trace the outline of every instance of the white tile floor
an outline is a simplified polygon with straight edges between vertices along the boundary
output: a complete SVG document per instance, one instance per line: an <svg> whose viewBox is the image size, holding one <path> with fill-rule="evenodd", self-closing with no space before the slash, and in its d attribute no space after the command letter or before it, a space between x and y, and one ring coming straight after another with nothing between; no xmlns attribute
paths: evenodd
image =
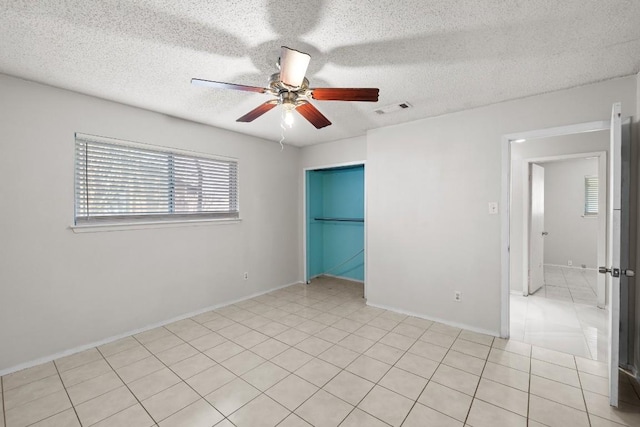
<svg viewBox="0 0 640 427"><path fill-rule="evenodd" d="M152 426L223 427L298 426L475 426L640 426L640 396L627 377L622 377L620 410L608 407L606 363L548 350L513 340L507 341L364 305L361 286L332 279L319 279L309 286L297 285L194 317L3 377L0 398L2 415L0 427L35 426Z"/></svg>
<svg viewBox="0 0 640 427"><path fill-rule="evenodd" d="M513 339L538 346L604 362L607 362L608 330L608 310L596 308L596 298L591 286L595 286L596 271L552 266L545 266L545 280L547 285L537 292L527 297L513 293L510 298L510 335ZM590 292L593 296L586 296Z"/></svg>
<svg viewBox="0 0 640 427"><path fill-rule="evenodd" d="M586 269L549 265L544 265L544 271L545 285L534 294L537 296L589 305L597 305L597 300L596 289L597 271L592 269Z"/></svg>

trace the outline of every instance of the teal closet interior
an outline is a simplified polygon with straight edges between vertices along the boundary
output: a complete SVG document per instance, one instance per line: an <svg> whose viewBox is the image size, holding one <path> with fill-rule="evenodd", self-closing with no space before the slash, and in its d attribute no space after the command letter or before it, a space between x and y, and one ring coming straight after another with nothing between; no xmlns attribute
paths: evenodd
<svg viewBox="0 0 640 427"><path fill-rule="evenodd" d="M323 274L364 282L364 164L354 166L340 167L307 171L306 180L307 262L307 281Z"/></svg>

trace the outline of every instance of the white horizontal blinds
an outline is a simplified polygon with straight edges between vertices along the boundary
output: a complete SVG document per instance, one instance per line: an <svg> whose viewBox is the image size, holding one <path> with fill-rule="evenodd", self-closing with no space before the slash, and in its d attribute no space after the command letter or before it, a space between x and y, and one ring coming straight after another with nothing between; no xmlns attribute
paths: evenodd
<svg viewBox="0 0 640 427"><path fill-rule="evenodd" d="M172 154L169 161L173 166L170 173L174 194L172 200L174 213L221 212L237 212L238 201L237 186L237 163L233 162L185 156Z"/></svg>
<svg viewBox="0 0 640 427"><path fill-rule="evenodd" d="M585 209L584 214L588 216L589 215L598 215L598 176L585 176Z"/></svg>
<svg viewBox="0 0 640 427"><path fill-rule="evenodd" d="M143 147L116 142L107 138L86 136L78 134L76 138L75 189L75 224L98 222L112 222L138 220L164 220L208 218L238 218L237 162Z"/></svg>

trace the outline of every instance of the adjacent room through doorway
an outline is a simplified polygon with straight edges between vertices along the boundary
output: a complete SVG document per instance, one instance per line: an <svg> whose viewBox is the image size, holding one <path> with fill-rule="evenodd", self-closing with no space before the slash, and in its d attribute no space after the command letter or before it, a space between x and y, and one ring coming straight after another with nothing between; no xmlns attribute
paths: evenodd
<svg viewBox="0 0 640 427"><path fill-rule="evenodd" d="M605 361L607 357L608 339L604 276L596 274L598 265L604 265L604 234L606 227L606 178L602 187L598 186L599 176L606 177L606 154L609 142L608 131L599 131L530 140L512 144L511 157L512 174L511 197L511 249L510 337L527 343L592 359Z"/></svg>
<svg viewBox="0 0 640 427"><path fill-rule="evenodd" d="M595 155L590 157L554 160L532 164L536 168L544 171L541 191L534 191L534 182L532 182L531 200L540 199L538 203L542 202L544 209L538 211L539 221L542 231L534 230L533 223L531 229L531 244L540 242L543 254L540 264L543 268L543 277L539 287L532 289L530 284L529 294L547 298L595 306L598 302L597 297L598 292L597 285L598 225L599 215L604 215L598 208L598 199L599 191L606 192L606 185L599 188L598 159ZM531 263L532 271L536 266ZM532 212L532 223L535 222Z"/></svg>

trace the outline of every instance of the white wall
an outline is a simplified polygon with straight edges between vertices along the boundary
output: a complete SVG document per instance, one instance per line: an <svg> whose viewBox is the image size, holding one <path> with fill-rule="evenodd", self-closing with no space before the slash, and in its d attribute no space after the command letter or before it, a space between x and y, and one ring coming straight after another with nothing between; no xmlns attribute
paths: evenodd
<svg viewBox="0 0 640 427"><path fill-rule="evenodd" d="M210 306L220 304L298 281L300 260L298 209L299 149L287 146L282 153L278 144L71 92L0 75L0 307L0 371L66 350L87 344ZM191 226L77 234L69 229L73 219L73 185L74 135L75 131L238 158L239 165L241 222L236 224ZM249 281L242 281L243 271L249 271Z"/></svg>
<svg viewBox="0 0 640 427"><path fill-rule="evenodd" d="M367 140L365 135L357 137L344 139L336 141L308 146L301 148L300 161L301 169L310 168L321 168L325 166L330 166L338 164L362 162L366 160L366 148Z"/></svg>
<svg viewBox="0 0 640 427"><path fill-rule="evenodd" d="M544 220L545 230L549 233L544 239L544 264L566 265L570 259L575 267L597 268L597 241L598 225L597 216L584 216L585 176L598 176L598 161L595 157L587 159L578 159L541 163L545 170L544 196L545 208ZM600 190L606 190L604 186Z"/></svg>
<svg viewBox="0 0 640 427"><path fill-rule="evenodd" d="M487 203L501 200L501 137L505 134L599 120L608 120L613 102L623 102L623 114L628 116L636 113L636 77L632 76L583 87L566 90L370 131L367 140L367 192L368 214L367 231L368 248L367 271L368 300L370 304L392 308L495 334L500 332L501 270L501 215L505 215L505 206L500 206L500 215L489 215ZM462 302L454 302L454 291L462 291Z"/></svg>

